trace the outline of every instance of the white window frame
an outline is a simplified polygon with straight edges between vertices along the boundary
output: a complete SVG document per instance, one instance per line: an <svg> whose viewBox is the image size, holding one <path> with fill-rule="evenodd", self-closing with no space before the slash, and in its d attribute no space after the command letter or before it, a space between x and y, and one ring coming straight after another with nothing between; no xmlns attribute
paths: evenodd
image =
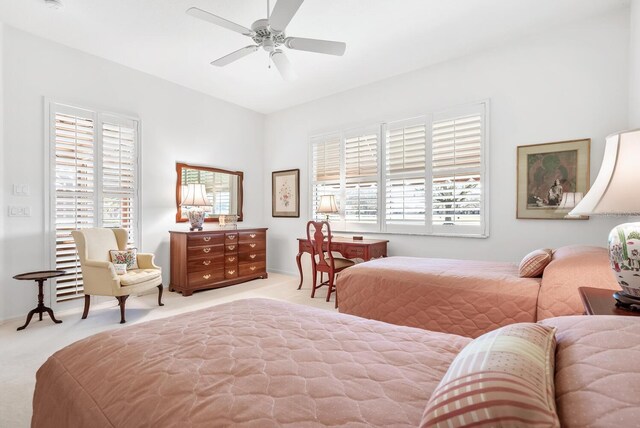
<svg viewBox="0 0 640 428"><path fill-rule="evenodd" d="M102 131L103 117L124 121L132 121L135 125L137 149L135 184L135 205L134 209L135 217L135 235L134 239L139 252L143 245L142 238L142 209L143 203L141 190L142 186L142 122L138 116L119 112L115 112L111 109L96 107L89 107L80 103L70 102L44 97L44 136L43 141L45 158L44 167L44 242L45 262L52 269L56 269L55 222L55 159L52 155L52 139L55 135L55 113L66 111L74 115L84 111L94 119L95 155L95 168L96 184L94 196L95 216L96 227L102 223L103 209L101 200L102 194L101 176L102 170ZM51 306L61 309L80 305L81 299L74 299L57 302L57 288L53 279L54 287L48 287L49 294L46 298ZM107 119L106 123L114 123Z"/></svg>
<svg viewBox="0 0 640 428"><path fill-rule="evenodd" d="M345 155L344 146L345 138L355 127L345 127L338 131L315 133L309 135L308 163L310 172L309 195L313 195L314 182L313 173L313 142L326 137L339 135L341 147L340 154L340 182L339 219L331 220L332 229L337 232L358 232L390 234L444 236L449 237L489 238L490 213L489 208L490 182L489 170L490 124L490 99L486 99L456 107L440 109L429 114L418 114L391 121L383 121L367 126L359 126L358 129L371 129L376 126L378 130L378 224L367 224L346 222L343 207L345 199ZM481 168L481 227L462 226L434 226L432 220L432 164L432 125L435 121L465 116L480 113L482 121ZM426 142L426 152L425 185L430 186L425 191L425 225L416 225L390 224L386 222L386 145L388 124L399 122L418 122L425 120ZM308 204L311 217L315 216L312 196Z"/></svg>

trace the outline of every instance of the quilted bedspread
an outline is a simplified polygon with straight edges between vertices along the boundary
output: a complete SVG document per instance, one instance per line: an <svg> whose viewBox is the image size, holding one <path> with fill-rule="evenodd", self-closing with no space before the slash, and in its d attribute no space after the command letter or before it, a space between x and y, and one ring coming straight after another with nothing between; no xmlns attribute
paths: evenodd
<svg viewBox="0 0 640 428"><path fill-rule="evenodd" d="M463 337L386 324L327 311L269 300L249 299L98 334L58 351L38 370L33 405L32 427L130 427L249 426L260 427L283 426L417 426L429 397L455 356L470 340Z"/></svg>
<svg viewBox="0 0 640 428"><path fill-rule="evenodd" d="M337 293L340 312L391 323L456 334L469 337L477 337L498 327L517 322L535 322L537 301L540 284L540 278L519 278L517 265L512 263L428 258L390 257L359 264L340 273L337 280Z"/></svg>
<svg viewBox="0 0 640 428"><path fill-rule="evenodd" d="M571 316L548 319L540 323L558 327L555 367L555 392L558 414L563 427L640 427L640 317L604 316Z"/></svg>

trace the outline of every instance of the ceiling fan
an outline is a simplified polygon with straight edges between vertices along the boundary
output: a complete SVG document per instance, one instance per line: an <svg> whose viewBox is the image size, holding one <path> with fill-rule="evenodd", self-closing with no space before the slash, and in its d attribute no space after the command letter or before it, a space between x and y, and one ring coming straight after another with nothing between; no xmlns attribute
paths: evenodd
<svg viewBox="0 0 640 428"><path fill-rule="evenodd" d="M295 74L285 54L280 47L284 46L290 49L342 56L346 48L346 44L341 42L286 36L285 29L302 4L304 0L278 0L270 14L269 0L267 0L267 18L258 20L253 23L250 29L196 7L189 8L186 12L192 16L244 35L250 37L255 44L244 47L213 61L211 65L222 67L240 59L262 48L269 53L270 58L284 79L289 80L295 78Z"/></svg>

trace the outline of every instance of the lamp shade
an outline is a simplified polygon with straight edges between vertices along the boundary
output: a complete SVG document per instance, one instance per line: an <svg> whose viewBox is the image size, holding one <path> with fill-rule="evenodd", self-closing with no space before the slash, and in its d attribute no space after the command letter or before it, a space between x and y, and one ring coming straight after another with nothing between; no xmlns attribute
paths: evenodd
<svg viewBox="0 0 640 428"><path fill-rule="evenodd" d="M334 214L339 212L334 195L325 195L321 197L319 206L317 210L318 213L327 214Z"/></svg>
<svg viewBox="0 0 640 428"><path fill-rule="evenodd" d="M569 210L574 208L583 198L583 192L566 192L562 194L562 199L558 207L558 210Z"/></svg>
<svg viewBox="0 0 640 428"><path fill-rule="evenodd" d="M205 184L188 184L186 187L186 191L182 201L181 205L186 206L211 206L207 198L206 193Z"/></svg>
<svg viewBox="0 0 640 428"><path fill-rule="evenodd" d="M640 180L640 130L620 132L607 137L602 165L594 183L589 191L569 214L574 215L640 215L640 197L636 187Z"/></svg>

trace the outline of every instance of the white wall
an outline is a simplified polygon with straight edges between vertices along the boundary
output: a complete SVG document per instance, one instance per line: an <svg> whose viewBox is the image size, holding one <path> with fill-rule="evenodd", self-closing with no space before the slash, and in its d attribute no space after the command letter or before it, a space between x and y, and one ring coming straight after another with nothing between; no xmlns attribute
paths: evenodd
<svg viewBox="0 0 640 428"><path fill-rule="evenodd" d="M269 227L269 269L295 273L296 236L303 236L306 222L310 217L309 198L308 136L318 132L336 130L346 126L374 123L382 119L393 120L488 98L491 102L490 181L490 239L386 235L391 255L402 255L516 261L533 249L578 243L604 245L609 231L618 221L611 219L593 218L587 221L537 220L516 220L516 146L581 138L592 138L591 177L595 178L601 161L605 135L627 127L627 114L629 22L627 9L589 21L575 24L482 53L406 74L328 97L267 116L266 129L265 173L280 169L301 168L301 219L270 218L270 198L265 199L265 225ZM264 194L270 194L270 180L264 183Z"/></svg>
<svg viewBox="0 0 640 428"><path fill-rule="evenodd" d="M0 278L0 303L4 308L3 318L22 316L35 305L35 286L10 279L16 273L46 268L43 244L44 217L43 96L56 98L82 105L104 107L112 110L140 116L142 125L143 166L142 170L143 194L143 251L156 253L158 264L165 267L164 280L168 285L169 248L167 231L175 227L175 161L183 161L245 171L244 211L247 224L262 225L263 213L263 144L264 116L260 114L79 51L39 38L5 25L4 38L4 79L5 121L2 172L4 183L3 215L6 235L4 241L6 269ZM31 218L6 218L6 206L10 204L30 205L32 209ZM13 183L22 183L31 185L31 196L18 198L9 194Z"/></svg>
<svg viewBox="0 0 640 428"><path fill-rule="evenodd" d="M630 64L629 71L629 128L632 129L640 128L640 0L632 0L630 10L630 41L629 60Z"/></svg>
<svg viewBox="0 0 640 428"><path fill-rule="evenodd" d="M4 134L3 130L4 122L4 96L3 73L4 30L4 25L0 21L0 166L3 166L4 150L3 151L4 143ZM5 231L5 227L4 223L6 212L6 207L4 203L4 186L3 173L0 172L0 273L3 273L0 277L0 288L7 277L5 268L4 259ZM0 303L0 320L4 320L4 304ZM1 293L0 296L4 297Z"/></svg>

